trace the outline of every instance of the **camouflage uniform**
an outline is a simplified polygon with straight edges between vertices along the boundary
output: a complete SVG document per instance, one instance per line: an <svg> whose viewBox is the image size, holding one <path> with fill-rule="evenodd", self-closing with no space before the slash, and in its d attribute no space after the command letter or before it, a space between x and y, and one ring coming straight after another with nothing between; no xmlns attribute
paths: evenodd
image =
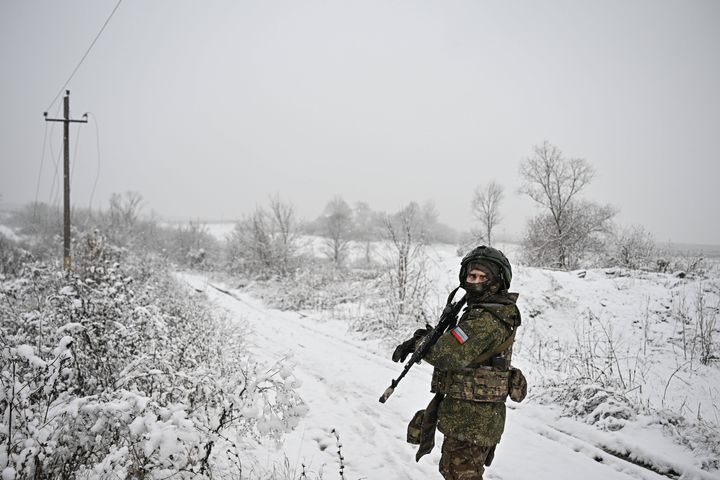
<svg viewBox="0 0 720 480"><path fill-rule="evenodd" d="M467 371L468 367L477 367L472 363L484 353L493 351L503 343L511 334L513 326L519 323L519 313L515 304L515 294L490 296L484 303L470 305L457 324L467 334L468 340L461 345L451 332L445 333L432 348L424 359L441 372L454 372ZM504 428L505 416L505 404L497 402L490 403L460 400L448 395L440 405L438 415L438 429L447 436L485 446L492 446L498 443ZM493 361L487 361L484 366L491 366Z"/></svg>
<svg viewBox="0 0 720 480"><path fill-rule="evenodd" d="M467 480L473 480L482 479L485 464L487 460L494 452L494 447L482 446L457 440L452 437L446 436L442 446L442 452L439 467L439 469L444 478L448 479Z"/></svg>
<svg viewBox="0 0 720 480"><path fill-rule="evenodd" d="M504 402L509 392L515 402L523 399L527 386L521 372L510 367L515 330L521 323L520 314L516 306L517 294L508 292L512 275L511 267L503 253L490 247L479 246L463 258L459 275L461 287L466 290L467 308L456 324L440 337L423 359L434 366L431 390L436 395L426 409L417 413L408 429L408 442L420 444L416 460L433 449L435 425L445 435L439 469L446 480L482 480L484 466L491 464L496 444L500 441L504 428L506 411ZM426 331L416 331L415 343L411 340L399 346L393 355L395 361L416 347ZM475 271L481 272L485 280L477 280L477 274L469 274Z"/></svg>
<svg viewBox="0 0 720 480"><path fill-rule="evenodd" d="M491 460L495 445L499 442L504 429L506 410L504 402L485 402L454 398L453 394L447 394L440 404L438 412L438 428L445 436L439 470L447 480L481 480L486 460ZM485 353L494 351L504 343L512 333L512 328L520 323L520 315L515 303L517 295L504 292L488 297L481 303L470 305L457 324L467 334L467 341L461 345L451 332L446 332L433 347L424 359L435 367L434 379L441 375L467 373L478 367L491 367L492 359L479 366L472 363ZM505 352L504 356L509 357L511 352ZM434 381L433 391L438 391Z"/></svg>

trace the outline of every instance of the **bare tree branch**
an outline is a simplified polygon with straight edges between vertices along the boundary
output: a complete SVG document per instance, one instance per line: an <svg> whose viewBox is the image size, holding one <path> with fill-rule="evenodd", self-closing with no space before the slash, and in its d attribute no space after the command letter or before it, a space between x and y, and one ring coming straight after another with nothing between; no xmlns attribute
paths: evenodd
<svg viewBox="0 0 720 480"><path fill-rule="evenodd" d="M520 190L545 209L545 213L531 221L526 238L527 255L544 265L560 268L568 268L577 261L586 248L590 248L594 236L599 233L609 232L609 224L617 210L608 206L602 207L590 202L581 202L578 196L594 177L594 169L585 159L564 157L559 148L546 141L541 145L533 147L534 155L524 160L520 166L520 173L523 183ZM556 258L552 262L548 261L548 251Z"/></svg>
<svg viewBox="0 0 720 480"><path fill-rule="evenodd" d="M488 245L492 245L492 230L501 222L502 218L499 212L499 205L504 196L503 191L503 187L494 181L490 181L484 188L477 187L475 191L471 206L472 212L476 219L482 223L486 242Z"/></svg>
<svg viewBox="0 0 720 480"><path fill-rule="evenodd" d="M346 257L353 224L353 212L346 202L338 195L326 205L322 221L323 231L325 238L326 253L336 266L341 266Z"/></svg>

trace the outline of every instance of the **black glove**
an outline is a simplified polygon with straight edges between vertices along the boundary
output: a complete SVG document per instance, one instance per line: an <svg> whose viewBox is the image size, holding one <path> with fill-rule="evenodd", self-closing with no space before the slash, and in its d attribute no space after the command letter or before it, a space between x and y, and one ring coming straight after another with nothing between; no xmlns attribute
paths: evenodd
<svg viewBox="0 0 720 480"><path fill-rule="evenodd" d="M419 339L423 337L432 331L432 327L431 326L426 324L426 328L419 329L414 332L413 337L415 340Z"/></svg>
<svg viewBox="0 0 720 480"><path fill-rule="evenodd" d="M414 352L416 346L416 342L423 337L432 330L428 325L426 328L416 330L414 333L412 338L404 342L397 346L392 355L392 360L395 362L404 362L408 355Z"/></svg>
<svg viewBox="0 0 720 480"><path fill-rule="evenodd" d="M392 360L395 362L404 362L407 356L415 350L415 345L416 339L412 338L397 346L392 355Z"/></svg>

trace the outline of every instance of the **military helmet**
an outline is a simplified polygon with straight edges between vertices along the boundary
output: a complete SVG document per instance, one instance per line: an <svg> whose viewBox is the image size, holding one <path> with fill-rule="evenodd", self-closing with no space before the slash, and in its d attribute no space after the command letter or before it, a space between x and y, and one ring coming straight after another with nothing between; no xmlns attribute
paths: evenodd
<svg viewBox="0 0 720 480"><path fill-rule="evenodd" d="M509 289L512 277L512 271L511 266L507 258L500 250L482 245L475 248L464 256L461 262L461 267L459 277L461 285L464 285L467 274L467 267L472 262L489 262L498 267L500 279L503 281L502 289Z"/></svg>

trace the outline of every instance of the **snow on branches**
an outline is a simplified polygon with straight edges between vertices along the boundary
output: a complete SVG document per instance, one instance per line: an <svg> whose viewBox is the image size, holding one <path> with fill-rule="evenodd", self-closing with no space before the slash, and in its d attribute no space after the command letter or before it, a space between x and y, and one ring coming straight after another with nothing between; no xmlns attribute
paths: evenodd
<svg viewBox="0 0 720 480"><path fill-rule="evenodd" d="M94 249L89 256L77 258L75 272L66 276L44 262L27 263L17 276L0 278L0 472L3 478L130 478L238 476L242 471L242 442L269 437L278 438L296 425L305 408L294 388L294 377L287 364L262 367L249 361L242 338L243 325L208 310L203 298L192 294L175 282L159 263L135 262L129 255L110 248ZM100 245L105 241L99 236L86 244Z"/></svg>

